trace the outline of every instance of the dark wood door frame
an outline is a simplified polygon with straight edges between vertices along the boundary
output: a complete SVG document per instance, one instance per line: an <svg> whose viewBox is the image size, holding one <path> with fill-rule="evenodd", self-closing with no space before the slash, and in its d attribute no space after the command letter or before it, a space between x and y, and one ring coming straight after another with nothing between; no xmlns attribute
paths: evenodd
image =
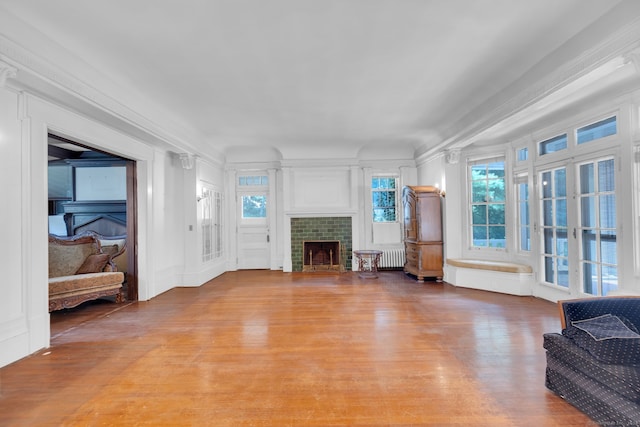
<svg viewBox="0 0 640 427"><path fill-rule="evenodd" d="M137 251L137 166L136 162L132 160L128 160L126 164L126 182L127 187L126 191L127 195L126 211L127 221L127 243L128 247L127 256L128 269L127 274L127 292L126 299L129 301L138 301Z"/></svg>

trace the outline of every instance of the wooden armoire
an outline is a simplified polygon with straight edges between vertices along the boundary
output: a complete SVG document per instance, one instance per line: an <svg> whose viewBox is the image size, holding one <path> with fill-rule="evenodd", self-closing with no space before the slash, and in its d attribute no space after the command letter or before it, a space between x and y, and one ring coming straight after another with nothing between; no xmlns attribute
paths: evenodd
<svg viewBox="0 0 640 427"><path fill-rule="evenodd" d="M425 277L434 277L440 282L443 277L443 242L442 219L442 194L438 188L430 186L404 186L403 191L404 221L404 240L406 261L404 268L405 273L416 276L419 281L423 282Z"/></svg>

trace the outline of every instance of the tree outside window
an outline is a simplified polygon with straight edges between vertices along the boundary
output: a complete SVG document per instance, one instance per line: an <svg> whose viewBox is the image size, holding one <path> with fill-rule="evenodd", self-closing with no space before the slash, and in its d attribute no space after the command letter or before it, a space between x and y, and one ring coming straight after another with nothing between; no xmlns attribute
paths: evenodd
<svg viewBox="0 0 640 427"><path fill-rule="evenodd" d="M251 195L249 196L242 196L242 218L266 218L266 196L262 195Z"/></svg>
<svg viewBox="0 0 640 427"><path fill-rule="evenodd" d="M396 214L396 202L397 198L396 185L396 177L373 177L371 186L372 190L372 200L373 222L395 222L397 217Z"/></svg>
<svg viewBox="0 0 640 427"><path fill-rule="evenodd" d="M475 162L470 167L472 246L476 247L497 248L506 248L506 229L505 206L506 197L505 188L505 165L504 160L499 161Z"/></svg>

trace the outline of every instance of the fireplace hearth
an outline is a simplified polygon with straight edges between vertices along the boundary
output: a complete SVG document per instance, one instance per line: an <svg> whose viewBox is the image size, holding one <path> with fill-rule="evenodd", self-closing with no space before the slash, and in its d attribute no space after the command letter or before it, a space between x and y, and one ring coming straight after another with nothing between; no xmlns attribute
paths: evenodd
<svg viewBox="0 0 640 427"><path fill-rule="evenodd" d="M303 272L322 271L341 271L340 241L333 241L315 240L313 241L303 241Z"/></svg>

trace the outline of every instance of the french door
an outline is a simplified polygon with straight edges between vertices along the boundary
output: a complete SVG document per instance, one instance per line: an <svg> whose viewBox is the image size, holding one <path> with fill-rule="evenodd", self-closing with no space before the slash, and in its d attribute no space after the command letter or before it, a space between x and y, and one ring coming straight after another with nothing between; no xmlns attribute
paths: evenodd
<svg viewBox="0 0 640 427"><path fill-rule="evenodd" d="M591 295L605 295L618 288L617 231L615 184L616 180L615 158L609 157L568 164L540 171L539 175L540 213L540 231L541 241L540 250L542 281L548 284L573 290L580 293Z"/></svg>
<svg viewBox="0 0 640 427"><path fill-rule="evenodd" d="M544 171L540 174L541 194L541 209L542 263L543 281L557 286L568 288L570 281L569 259L567 187L567 170L565 166L555 169Z"/></svg>
<svg viewBox="0 0 640 427"><path fill-rule="evenodd" d="M615 168L614 159L610 158L585 163L578 165L578 175L579 181L577 199L580 214L576 236L580 250L579 267L581 291L591 295L605 295L618 288L616 209L615 178Z"/></svg>

